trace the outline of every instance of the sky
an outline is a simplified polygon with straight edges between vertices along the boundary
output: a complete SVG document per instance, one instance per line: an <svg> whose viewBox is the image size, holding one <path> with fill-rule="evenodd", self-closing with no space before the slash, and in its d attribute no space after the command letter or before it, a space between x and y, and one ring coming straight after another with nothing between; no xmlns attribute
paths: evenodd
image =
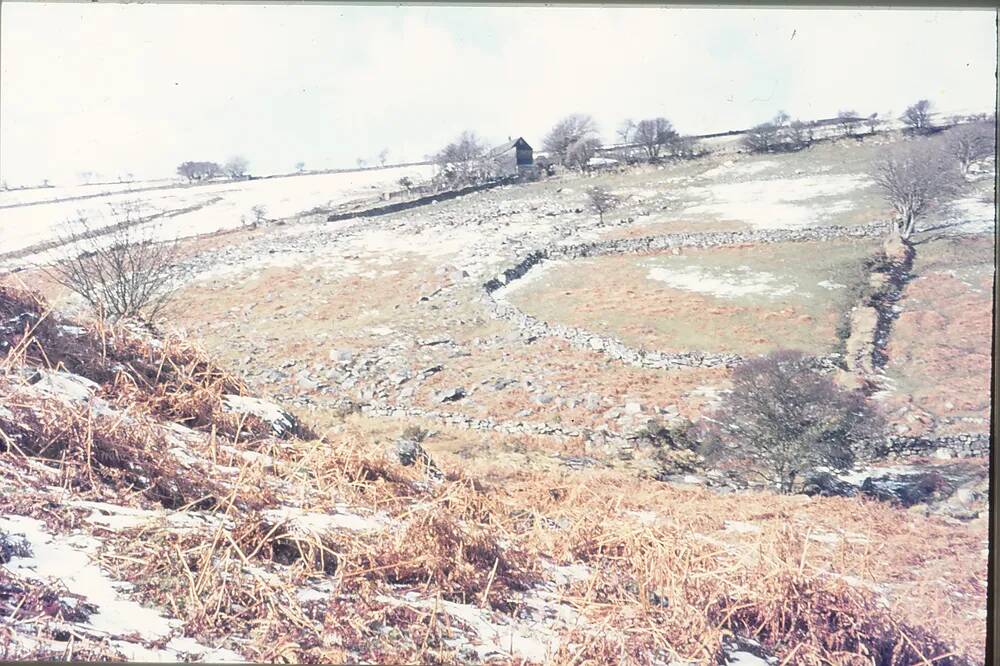
<svg viewBox="0 0 1000 666"><path fill-rule="evenodd" d="M538 148L548 128L568 113L591 113L608 143L623 119L664 116L683 134L743 128L770 118L780 109L801 120L832 116L843 109L897 116L918 98L929 98L940 111L992 111L996 97L996 14L992 11L617 7L542 7L183 4L93 4L1 2L0 7L0 178L11 186L77 182L85 171L110 181L129 173L138 178L172 177L179 162L245 156L256 175L290 172L300 160L309 169L354 167L358 158L372 162L387 147L389 163L424 159L468 128L494 144L519 135Z"/></svg>

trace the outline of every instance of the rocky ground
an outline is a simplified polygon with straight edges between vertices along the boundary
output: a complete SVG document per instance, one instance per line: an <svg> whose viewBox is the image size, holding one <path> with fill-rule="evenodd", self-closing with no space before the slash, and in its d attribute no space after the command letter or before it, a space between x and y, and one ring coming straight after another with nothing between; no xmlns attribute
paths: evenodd
<svg viewBox="0 0 1000 666"><path fill-rule="evenodd" d="M974 179L961 201L926 221L905 274L868 276L859 268L884 236L886 211L864 173L882 138L824 144L788 157L718 156L679 164L507 186L382 217L329 222L319 213L185 243L167 343L66 320L58 331L30 329L45 309L8 290L0 423L8 437L0 474L23 494L0 505L1 616L46 615L46 634L3 624L0 656L79 654L141 658L472 661L682 663L863 663L898 664L936 655L939 663L978 663L984 634L989 344L993 232L984 222L987 181ZM727 390L730 369L748 355L788 345L816 353L818 367L844 381L865 381L895 429L894 457L841 474L817 470L799 495L783 496L704 463L672 429L697 419ZM856 281L877 279L888 295L867 328L851 295ZM585 188L601 184L621 196L622 205L602 220L587 209ZM52 593L48 552L79 559L81 574ZM63 310L75 307L39 275L26 270L8 279L47 292ZM132 418L147 438L119 443L119 424ZM105 621L138 607L159 609L117 628ZM68 441L52 415L76 424ZM56 457L38 442L59 441Z"/></svg>

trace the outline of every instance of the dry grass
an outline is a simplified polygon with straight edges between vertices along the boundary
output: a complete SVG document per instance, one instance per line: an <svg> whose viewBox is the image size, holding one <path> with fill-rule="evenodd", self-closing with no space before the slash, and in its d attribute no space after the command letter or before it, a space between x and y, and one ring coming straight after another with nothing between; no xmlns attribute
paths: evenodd
<svg viewBox="0 0 1000 666"><path fill-rule="evenodd" d="M0 307L35 314L33 329L4 336L9 343L0 374L0 432L6 448L0 455L0 481L17 490L0 498L0 513L37 515L53 530L82 529L101 538L100 563L118 579L130 581L137 596L183 622L184 635L236 650L252 661L465 663L476 629L442 608L448 602L465 604L505 623L518 623L537 589L553 589L552 565L584 565L587 577L564 585L548 603L578 613L581 621L560 631L551 663L648 663L676 658L716 664L726 636L752 637L787 664L956 664L981 658L983 623L967 619L985 600L981 525L954 525L864 500L755 494L723 495L644 480L618 470L567 472L462 465L455 455L439 460L447 478L434 484L416 467L399 466L360 418L331 423L321 437L276 440L246 418L234 423L220 408L221 395L244 388L197 351L173 340L157 344L137 333L96 325L80 336L66 337L42 303L5 292ZM109 412L39 396L18 377L21 367L71 367L98 381ZM34 583L0 578L1 654L14 654L6 617L23 619L49 641L59 628L37 617L46 592ZM91 499L158 512L147 523L114 529L94 524L66 499ZM345 513L372 520L370 528L310 527L295 515L327 517ZM164 422L185 422L197 429L182 439L171 439ZM75 657L97 659L105 653L88 644ZM727 521L742 521L752 530L727 530ZM407 594L434 602L428 607L410 604ZM50 644L27 656L56 655Z"/></svg>

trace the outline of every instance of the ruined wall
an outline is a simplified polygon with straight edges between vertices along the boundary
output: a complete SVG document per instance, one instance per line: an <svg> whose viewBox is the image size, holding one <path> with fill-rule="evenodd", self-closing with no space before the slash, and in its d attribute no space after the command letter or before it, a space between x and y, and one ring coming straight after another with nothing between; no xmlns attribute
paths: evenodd
<svg viewBox="0 0 1000 666"><path fill-rule="evenodd" d="M604 255L653 252L676 247L708 247L728 245L811 241L845 237L877 237L886 234L889 222L876 222L856 227L821 227L793 230L757 230L730 232L684 233L580 243L532 251L517 263L483 285L485 293L484 305L493 317L510 321L529 335L559 337L580 348L601 352L612 358L637 367L660 369L687 367L730 367L743 361L738 354L697 352L668 353L636 349L613 337L599 335L583 329L546 322L527 314L510 304L493 296L497 290L523 277L534 267L548 259L573 259ZM841 362L839 355L817 358L817 365L830 370Z"/></svg>

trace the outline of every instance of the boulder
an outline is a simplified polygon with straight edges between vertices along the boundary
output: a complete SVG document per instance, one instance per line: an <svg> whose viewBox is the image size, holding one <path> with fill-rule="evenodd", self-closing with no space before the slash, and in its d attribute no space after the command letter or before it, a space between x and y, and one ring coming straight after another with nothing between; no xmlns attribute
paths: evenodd
<svg viewBox="0 0 1000 666"><path fill-rule="evenodd" d="M295 417L274 403L257 398L229 394L223 396L222 407L225 412L253 415L269 424L273 435L279 438L286 438L296 433L299 428L299 423Z"/></svg>
<svg viewBox="0 0 1000 666"><path fill-rule="evenodd" d="M435 392L435 400L442 403L447 402L452 402L460 400L467 395L463 387L454 387Z"/></svg>
<svg viewBox="0 0 1000 666"><path fill-rule="evenodd" d="M858 488L850 483L840 480L832 474L828 472L818 472L808 477L803 485L803 493L810 496L853 496L858 493Z"/></svg>

